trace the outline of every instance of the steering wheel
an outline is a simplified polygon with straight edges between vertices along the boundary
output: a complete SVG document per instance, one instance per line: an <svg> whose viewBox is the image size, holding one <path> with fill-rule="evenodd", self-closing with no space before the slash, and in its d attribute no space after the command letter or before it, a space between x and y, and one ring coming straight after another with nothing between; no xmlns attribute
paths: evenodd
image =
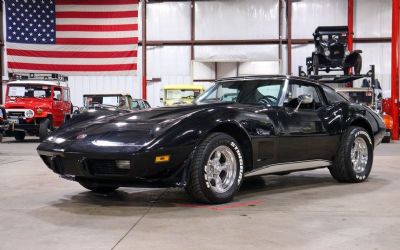
<svg viewBox="0 0 400 250"><path fill-rule="evenodd" d="M264 96L258 100L258 103L271 105L271 106L275 105L278 99L276 97L269 95L265 95L267 96Z"/></svg>

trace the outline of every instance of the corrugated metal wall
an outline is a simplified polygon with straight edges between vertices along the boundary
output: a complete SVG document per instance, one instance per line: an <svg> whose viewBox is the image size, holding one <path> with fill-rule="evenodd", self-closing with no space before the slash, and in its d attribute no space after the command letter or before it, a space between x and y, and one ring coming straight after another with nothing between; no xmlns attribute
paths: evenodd
<svg viewBox="0 0 400 250"><path fill-rule="evenodd" d="M278 38L278 0L234 0L226 1L202 1L196 3L196 39L259 39ZM154 106L160 105L159 99L160 89L167 84L191 83L192 78L190 56L190 48L186 46L148 47L148 78L162 78L161 82L149 82L147 91L150 104ZM347 0L303 0L293 2L293 38L312 38L312 34L317 25L347 25ZM147 28L149 40L190 40L190 2L164 2L159 3L148 4L148 14ZM391 0L364 0L355 2L355 37L386 37L391 36ZM129 92L135 97L141 97L141 66L139 62L138 69L138 76L112 77L102 77L76 76L70 77L70 86L74 105L82 105L82 93L110 91L115 92ZM243 45L241 46L196 46L195 51L196 59L211 59L217 57L228 57L233 59L264 60L278 60L278 45ZM390 96L390 43L382 44L355 44L355 48L363 50L364 63L363 71L368 70L370 64L375 64L378 77L384 88L384 96ZM305 59L314 49L313 45L294 45L293 50L292 72L296 74L298 65L305 65ZM286 64L286 49L284 45L283 54L282 71L287 73ZM141 56L139 51L138 61L141 62Z"/></svg>

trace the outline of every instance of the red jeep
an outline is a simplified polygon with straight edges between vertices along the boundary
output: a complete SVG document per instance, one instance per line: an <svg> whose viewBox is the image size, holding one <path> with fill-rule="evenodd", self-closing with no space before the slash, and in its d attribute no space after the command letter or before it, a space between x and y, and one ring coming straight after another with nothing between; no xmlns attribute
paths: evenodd
<svg viewBox="0 0 400 250"><path fill-rule="evenodd" d="M52 130L61 126L71 116L72 106L70 99L69 89L67 85L67 77L61 76L57 74L35 74L31 73L26 75L20 75L14 76L15 81L10 81L7 85L5 106L9 123L9 133L13 134L16 140L23 140L26 134L37 136L42 140L45 139Z"/></svg>

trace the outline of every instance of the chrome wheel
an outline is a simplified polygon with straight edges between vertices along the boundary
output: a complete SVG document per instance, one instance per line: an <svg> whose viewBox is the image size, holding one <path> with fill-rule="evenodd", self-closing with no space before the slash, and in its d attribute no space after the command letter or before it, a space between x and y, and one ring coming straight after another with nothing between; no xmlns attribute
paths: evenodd
<svg viewBox="0 0 400 250"><path fill-rule="evenodd" d="M367 166L368 162L368 148L367 143L364 138L360 137L357 137L354 142L352 146L351 153L351 158L352 166L354 171L359 174L364 172Z"/></svg>
<svg viewBox="0 0 400 250"><path fill-rule="evenodd" d="M231 188L235 181L237 173L237 163L235 155L233 151L227 146L221 145L214 149L211 153L205 167L205 179L207 183L207 186L217 193L223 193L227 191Z"/></svg>

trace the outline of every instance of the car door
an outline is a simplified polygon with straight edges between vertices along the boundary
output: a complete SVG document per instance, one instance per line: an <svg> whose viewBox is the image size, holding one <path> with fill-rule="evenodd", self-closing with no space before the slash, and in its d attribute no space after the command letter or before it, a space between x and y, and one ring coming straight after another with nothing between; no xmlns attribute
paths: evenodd
<svg viewBox="0 0 400 250"><path fill-rule="evenodd" d="M331 154L327 152L330 148L330 138L325 127L323 122L326 105L318 85L300 80L290 80L285 96L283 106L279 112L279 119L282 129L282 133L279 140L279 148L278 157L280 162L294 162L298 161L327 159ZM312 101L306 104L298 102L305 95L312 97Z"/></svg>
<svg viewBox="0 0 400 250"><path fill-rule="evenodd" d="M65 115L70 114L71 112L70 96L69 92L69 88L64 88L63 91L63 111Z"/></svg>
<svg viewBox="0 0 400 250"><path fill-rule="evenodd" d="M53 125L56 127L58 127L63 123L64 119L63 95L62 88L60 87L54 87L53 94Z"/></svg>
<svg viewBox="0 0 400 250"><path fill-rule="evenodd" d="M278 117L278 113L281 97L282 99L283 88L285 84L285 80L281 79L272 79L268 80L262 80L253 82L254 88L246 88L246 91L242 90L238 97L234 96L230 93L225 93L222 97L228 99L237 98L241 100L241 102L254 104L254 118L250 119L245 123L249 126L248 130L251 131L254 165L254 169L259 169L274 163L278 162L278 147L280 131Z"/></svg>

